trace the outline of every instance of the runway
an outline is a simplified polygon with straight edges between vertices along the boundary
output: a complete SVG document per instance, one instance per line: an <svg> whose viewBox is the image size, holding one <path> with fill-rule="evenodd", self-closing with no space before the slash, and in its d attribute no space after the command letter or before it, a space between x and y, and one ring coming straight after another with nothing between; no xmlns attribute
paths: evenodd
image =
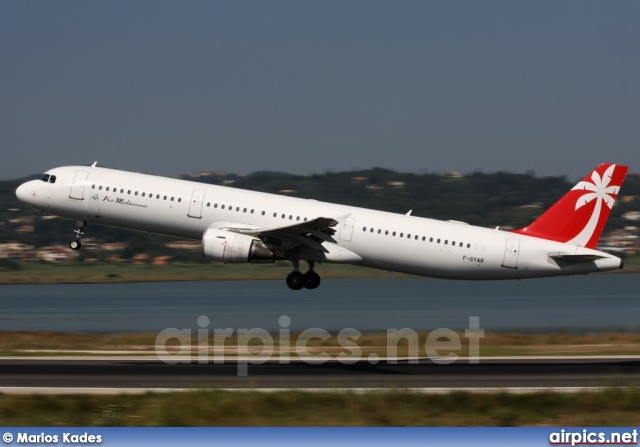
<svg viewBox="0 0 640 447"><path fill-rule="evenodd" d="M438 391L455 389L476 390L516 390L575 389L638 384L640 377L640 356L622 356L621 357L499 358L483 359L477 364L471 364L465 359L445 366L428 360L420 360L415 363L400 361L396 365L384 360L374 365L365 360L348 366L335 361L315 365L300 361L292 361L288 364L280 364L276 361L258 365L248 365L245 376L238 376L243 370L242 362L228 361L224 364L186 364L168 365L156 359L130 358L0 358L0 392L13 393L43 392L60 393L91 391L105 393L199 389L269 389L315 389L365 390L395 388Z"/></svg>

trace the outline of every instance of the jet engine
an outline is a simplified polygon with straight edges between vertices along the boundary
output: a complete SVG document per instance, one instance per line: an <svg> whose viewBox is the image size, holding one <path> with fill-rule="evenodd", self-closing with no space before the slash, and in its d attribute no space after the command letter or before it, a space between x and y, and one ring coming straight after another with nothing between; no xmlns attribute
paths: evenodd
<svg viewBox="0 0 640 447"><path fill-rule="evenodd" d="M267 248L263 242L253 237L225 230L210 228L204 232L202 243L204 256L213 260L226 263L271 263L275 262L275 256L273 252Z"/></svg>

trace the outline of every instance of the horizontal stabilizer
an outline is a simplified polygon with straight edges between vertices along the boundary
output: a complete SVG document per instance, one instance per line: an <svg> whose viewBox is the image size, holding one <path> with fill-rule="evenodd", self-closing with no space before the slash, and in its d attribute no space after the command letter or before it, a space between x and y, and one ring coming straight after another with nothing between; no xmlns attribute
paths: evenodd
<svg viewBox="0 0 640 447"><path fill-rule="evenodd" d="M551 258L558 261L564 261L574 263L586 263L595 261L599 259L605 258L605 256L586 254L581 255L579 254L555 254L550 256Z"/></svg>

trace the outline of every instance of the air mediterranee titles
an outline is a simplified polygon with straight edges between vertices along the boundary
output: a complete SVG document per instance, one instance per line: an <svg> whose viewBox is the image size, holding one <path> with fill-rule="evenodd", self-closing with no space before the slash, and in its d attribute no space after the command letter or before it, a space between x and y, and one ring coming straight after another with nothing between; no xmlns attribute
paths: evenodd
<svg viewBox="0 0 640 447"><path fill-rule="evenodd" d="M104 196L103 201L120 205L125 205L138 207L143 208L148 208L148 205L144 204L134 203L127 199L127 200L124 199L119 197L115 198L111 198L108 196ZM93 200L99 200L99 198L98 194L96 194L92 197L96 198Z"/></svg>

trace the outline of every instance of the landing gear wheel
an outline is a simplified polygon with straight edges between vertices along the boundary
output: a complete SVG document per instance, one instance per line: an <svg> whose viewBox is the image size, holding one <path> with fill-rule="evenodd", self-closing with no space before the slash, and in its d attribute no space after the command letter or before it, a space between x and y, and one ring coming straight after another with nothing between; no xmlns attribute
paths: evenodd
<svg viewBox="0 0 640 447"><path fill-rule="evenodd" d="M87 224L83 221L76 220L74 223L76 228L74 231L76 234L76 238L73 242L72 240L69 244L69 247L73 250L79 250L81 247L81 239L84 234L83 230L86 225Z"/></svg>
<svg viewBox="0 0 640 447"><path fill-rule="evenodd" d="M304 286L304 275L298 271L294 271L288 275L286 279L286 283L289 288L293 290L301 290Z"/></svg>
<svg viewBox="0 0 640 447"><path fill-rule="evenodd" d="M321 280L320 276L314 271L309 271L303 275L303 286L307 289L313 289L317 288L320 284Z"/></svg>

